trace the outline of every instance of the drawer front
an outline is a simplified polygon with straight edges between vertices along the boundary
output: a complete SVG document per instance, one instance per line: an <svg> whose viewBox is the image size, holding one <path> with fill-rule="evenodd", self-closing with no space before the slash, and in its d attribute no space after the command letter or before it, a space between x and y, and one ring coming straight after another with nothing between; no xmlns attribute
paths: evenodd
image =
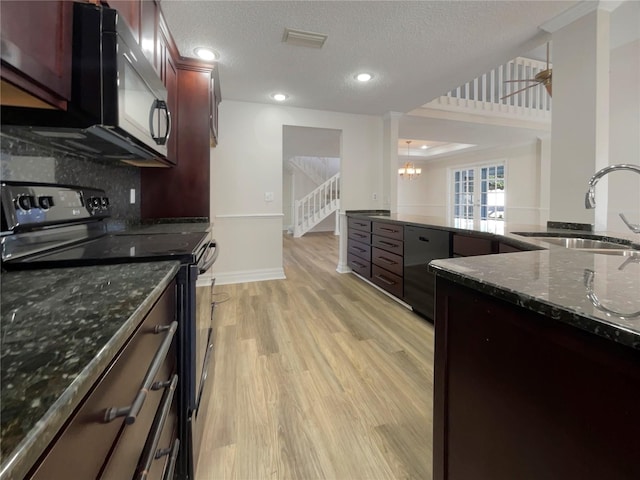
<svg viewBox="0 0 640 480"><path fill-rule="evenodd" d="M349 229L348 236L349 239L352 239L363 243L370 244L371 242L371 235L370 233L357 230Z"/></svg>
<svg viewBox="0 0 640 480"><path fill-rule="evenodd" d="M366 244L350 239L348 241L348 254L352 254L361 258L367 261L370 261L371 255L371 249L370 245Z"/></svg>
<svg viewBox="0 0 640 480"><path fill-rule="evenodd" d="M55 478L68 478L72 468L74 478L96 478L109 455L121 432L131 427L148 422L147 432L163 392L158 392L157 398L150 391L138 417L133 424L124 426L124 417L119 417L109 422L104 421L106 410L113 407L125 407L131 404L143 383L144 378L151 363L166 336L166 332L155 333L155 327L168 325L174 320L175 304L175 284L171 283L165 292L142 323L140 327L101 378L63 429L59 438L45 456L31 478L47 480ZM168 355L176 355L171 348Z"/></svg>
<svg viewBox="0 0 640 480"><path fill-rule="evenodd" d="M371 220L365 220L357 218L348 218L348 228L365 232L371 232Z"/></svg>
<svg viewBox="0 0 640 480"><path fill-rule="evenodd" d="M395 254L374 247L372 250L372 263L381 267L399 276L403 276L403 256Z"/></svg>
<svg viewBox="0 0 640 480"><path fill-rule="evenodd" d="M143 407L135 422L126 426L118 438L102 474L104 480L129 478L136 470L144 446L147 441L155 417L158 412L158 408L166 388L160 388L149 391ZM153 382L170 382L175 371L175 338L174 343L158 373Z"/></svg>
<svg viewBox="0 0 640 480"><path fill-rule="evenodd" d="M347 259L348 266L356 273L368 279L371 278L371 263L359 257L349 253Z"/></svg>
<svg viewBox="0 0 640 480"><path fill-rule="evenodd" d="M488 239L455 234L453 238L453 253L462 256L466 256L487 255L493 253L492 246L492 241Z"/></svg>
<svg viewBox="0 0 640 480"><path fill-rule="evenodd" d="M372 276L371 281L398 298L403 298L403 278L375 265L372 265Z"/></svg>
<svg viewBox="0 0 640 480"><path fill-rule="evenodd" d="M372 227L372 232L377 235L378 235L399 240L403 240L403 235L404 229L403 225L399 225L380 222L373 222Z"/></svg>
<svg viewBox="0 0 640 480"><path fill-rule="evenodd" d="M181 447L175 443L178 436L177 419L177 389L172 390L169 388L164 394L150 433L142 455L141 456L138 466L136 479L140 478L141 474L146 471L148 474L146 478L150 480L159 479L172 479L174 478L167 470L176 467L171 465L172 459L177 453L176 449ZM196 457L193 461L198 461Z"/></svg>
<svg viewBox="0 0 640 480"><path fill-rule="evenodd" d="M399 255L403 255L403 242L397 239L393 239L376 235L372 235L372 239L371 246Z"/></svg>

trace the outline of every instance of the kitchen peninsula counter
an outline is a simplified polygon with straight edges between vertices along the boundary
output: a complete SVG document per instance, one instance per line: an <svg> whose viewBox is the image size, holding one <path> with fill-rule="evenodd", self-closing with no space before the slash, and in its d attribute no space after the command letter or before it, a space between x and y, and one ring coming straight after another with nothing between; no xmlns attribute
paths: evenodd
<svg viewBox="0 0 640 480"><path fill-rule="evenodd" d="M640 249L640 235L606 232L578 232L574 230L550 229L537 225L526 225L497 221L487 221L474 228L464 221L448 221L440 217L362 212L347 212L348 216L393 223L428 227L497 240L531 251L438 260L431 261L430 268L437 276L545 316L634 349L640 351L640 257L599 254L574 250L514 234L514 232L548 232L599 235L631 241L634 247Z"/></svg>
<svg viewBox="0 0 640 480"><path fill-rule="evenodd" d="M11 272L3 272L1 276L2 287L1 298L2 315L1 334L1 472L2 479L22 478L35 463L69 417L133 333L177 273L179 262L170 261Z"/></svg>

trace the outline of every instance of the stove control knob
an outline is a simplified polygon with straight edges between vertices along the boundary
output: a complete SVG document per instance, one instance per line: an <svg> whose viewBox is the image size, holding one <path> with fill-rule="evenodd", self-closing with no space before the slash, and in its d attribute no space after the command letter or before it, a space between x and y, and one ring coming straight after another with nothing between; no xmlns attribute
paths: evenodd
<svg viewBox="0 0 640 480"><path fill-rule="evenodd" d="M21 195L16 198L15 203L16 201L17 208L23 211L28 211L35 206L35 198L30 195Z"/></svg>
<svg viewBox="0 0 640 480"><path fill-rule="evenodd" d="M43 210L47 210L53 206L54 204L53 197L51 196L41 196L39 197L38 198L38 206Z"/></svg>
<svg viewBox="0 0 640 480"><path fill-rule="evenodd" d="M96 210L99 210L101 204L100 197L89 197L87 203L87 207L89 211L92 215L95 214Z"/></svg>
<svg viewBox="0 0 640 480"><path fill-rule="evenodd" d="M110 205L109 200L109 198L105 196L106 197L101 197L101 205L102 209L106 210L109 206Z"/></svg>

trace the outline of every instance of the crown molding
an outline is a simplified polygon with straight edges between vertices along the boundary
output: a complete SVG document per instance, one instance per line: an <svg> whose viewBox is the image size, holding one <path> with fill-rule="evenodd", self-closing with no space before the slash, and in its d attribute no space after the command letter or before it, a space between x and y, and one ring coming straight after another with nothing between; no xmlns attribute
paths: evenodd
<svg viewBox="0 0 640 480"><path fill-rule="evenodd" d="M541 29L549 33L554 33L584 16L597 10L601 10L611 12L616 9L627 0L584 0L563 12L540 26Z"/></svg>

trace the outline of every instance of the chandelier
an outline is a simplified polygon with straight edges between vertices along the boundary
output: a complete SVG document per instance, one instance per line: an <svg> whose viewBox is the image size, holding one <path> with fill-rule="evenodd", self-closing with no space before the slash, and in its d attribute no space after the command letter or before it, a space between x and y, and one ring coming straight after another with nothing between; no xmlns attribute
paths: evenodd
<svg viewBox="0 0 640 480"><path fill-rule="evenodd" d="M412 162L407 161L404 166L398 169L398 173L401 178L410 180L420 175L421 175L421 168L416 168ZM407 139L407 157L410 158L410 145L411 141Z"/></svg>

